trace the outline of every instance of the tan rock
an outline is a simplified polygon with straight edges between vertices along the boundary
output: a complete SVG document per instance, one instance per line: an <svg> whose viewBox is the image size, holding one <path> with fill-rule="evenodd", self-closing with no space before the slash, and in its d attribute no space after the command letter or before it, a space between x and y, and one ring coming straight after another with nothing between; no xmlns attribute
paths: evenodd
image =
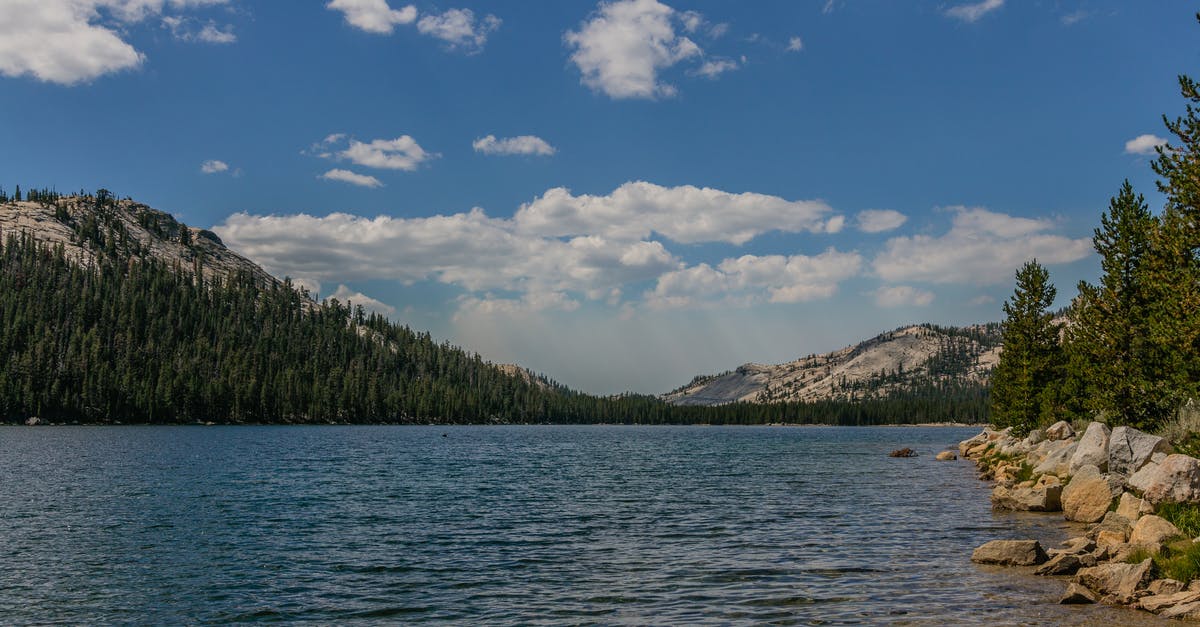
<svg viewBox="0 0 1200 627"><path fill-rule="evenodd" d="M1172 595L1184 591L1185 587L1183 583L1173 579L1156 579L1147 586L1147 591L1150 596L1161 596Z"/></svg>
<svg viewBox="0 0 1200 627"><path fill-rule="evenodd" d="M1112 501L1112 490L1107 480L1099 475L1080 474L1072 478L1063 491L1061 497L1064 514L1067 519L1080 522L1095 522L1101 520L1108 511Z"/></svg>
<svg viewBox="0 0 1200 627"><path fill-rule="evenodd" d="M1122 531L1104 529L1096 533L1096 545L1099 547L1115 547L1126 543L1128 539L1127 534Z"/></svg>
<svg viewBox="0 0 1200 627"><path fill-rule="evenodd" d="M1131 521L1136 521L1144 514L1153 512L1153 507L1144 500L1128 492L1124 492L1120 497L1116 511L1121 516Z"/></svg>
<svg viewBox="0 0 1200 627"><path fill-rule="evenodd" d="M1078 446L1074 441L1065 440L1058 443L1060 447L1048 451L1044 459L1035 466L1034 472L1038 474L1049 474L1064 478L1070 474L1070 462Z"/></svg>
<svg viewBox="0 0 1200 627"><path fill-rule="evenodd" d="M1067 539L1060 545L1064 548L1054 550L1075 554L1092 552L1097 547L1091 539L1081 536Z"/></svg>
<svg viewBox="0 0 1200 627"><path fill-rule="evenodd" d="M1120 604L1127 604L1134 600L1151 581L1152 560L1147 559L1138 564L1118 563L1108 563L1082 569L1077 574L1074 581Z"/></svg>
<svg viewBox="0 0 1200 627"><path fill-rule="evenodd" d="M1171 594L1164 594L1147 596L1140 599L1137 604L1141 608L1151 612L1158 613L1172 607L1196 602L1200 600L1200 592L1195 592L1183 591Z"/></svg>
<svg viewBox="0 0 1200 627"><path fill-rule="evenodd" d="M991 564L1026 566L1040 564L1046 561L1048 557L1037 540L995 540L984 544L974 550L971 558L973 562Z"/></svg>
<svg viewBox="0 0 1200 627"><path fill-rule="evenodd" d="M1195 620L1200 619L1200 601L1175 606L1161 612L1159 616L1165 618L1178 619Z"/></svg>
<svg viewBox="0 0 1200 627"><path fill-rule="evenodd" d="M952 461L957 459L957 455L952 451L942 451L935 456L935 461Z"/></svg>
<svg viewBox="0 0 1200 627"><path fill-rule="evenodd" d="M1165 502L1200 502L1200 460L1186 455L1172 454L1166 457L1160 465L1151 461L1129 478L1129 485L1142 492L1143 498L1153 506Z"/></svg>
<svg viewBox="0 0 1200 627"><path fill-rule="evenodd" d="M1064 421L1059 421L1046 428L1045 433L1046 440L1065 440L1074 437L1074 430L1068 422Z"/></svg>
<svg viewBox="0 0 1200 627"><path fill-rule="evenodd" d="M1022 511L1041 511L1052 512L1061 510L1061 501L1062 487L1057 485L1040 488L1032 487L1016 487L1010 488L1003 485L997 485L993 490L991 497L993 508L999 510Z"/></svg>
<svg viewBox="0 0 1200 627"><path fill-rule="evenodd" d="M1072 582L1068 586L1063 596L1058 603L1063 604L1093 604L1097 602L1097 598L1095 594L1082 585Z"/></svg>
<svg viewBox="0 0 1200 627"><path fill-rule="evenodd" d="M1175 537L1180 536L1180 530L1170 522L1158 516L1152 514L1148 514L1138 519L1129 536L1129 543L1136 545L1160 545Z"/></svg>
<svg viewBox="0 0 1200 627"><path fill-rule="evenodd" d="M1035 487L1061 486L1062 484L1060 479L1054 475L1043 475L1034 483Z"/></svg>
<svg viewBox="0 0 1200 627"><path fill-rule="evenodd" d="M1108 462L1108 453L1107 449L1110 432L1107 426L1098 422L1091 422L1077 444L1077 448L1071 459L1069 471L1071 475L1076 475L1081 467L1089 465L1095 466L1102 472L1106 470Z"/></svg>
<svg viewBox="0 0 1200 627"><path fill-rule="evenodd" d="M1034 575L1051 576L1072 575L1082 568L1095 566L1097 562L1091 555L1085 554L1079 555L1063 553L1059 553L1040 566L1034 571Z"/></svg>

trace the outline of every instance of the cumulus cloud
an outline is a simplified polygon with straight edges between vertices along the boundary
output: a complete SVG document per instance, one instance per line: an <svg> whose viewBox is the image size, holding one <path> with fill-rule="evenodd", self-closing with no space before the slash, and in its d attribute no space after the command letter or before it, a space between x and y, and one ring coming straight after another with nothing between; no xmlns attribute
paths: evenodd
<svg viewBox="0 0 1200 627"><path fill-rule="evenodd" d="M794 303L829 298L835 294L839 283L858 274L863 262L861 256L852 252L840 252L831 248L816 256L794 255L790 256L776 255L762 256L750 255L722 260L716 267L703 263L662 274L653 289L645 294L646 304L653 309L688 307L706 303L748 305L765 301L775 303Z"/></svg>
<svg viewBox="0 0 1200 627"><path fill-rule="evenodd" d="M840 228L841 216L830 217L833 210L822 201L790 201L779 197L750 192L732 193L715 189L690 186L666 187L640 181L626 183L604 196L574 195L566 188L553 188L531 202L520 206L514 217L516 228L521 232L553 237L593 234L620 240L643 239L657 233L678 243L725 242L740 245L767 231L821 233Z"/></svg>
<svg viewBox="0 0 1200 627"><path fill-rule="evenodd" d="M531 135L525 135L507 138L497 138L490 134L482 138L476 139L472 145L475 151L483 154L494 155L532 155L549 156L555 154L556 149L547 142L539 137Z"/></svg>
<svg viewBox="0 0 1200 627"><path fill-rule="evenodd" d="M953 18L969 23L973 23L990 13L1001 8L1004 4L1004 0L983 0L978 2L960 5L949 8L944 12L947 16Z"/></svg>
<svg viewBox="0 0 1200 627"><path fill-rule="evenodd" d="M891 238L872 262L872 268L877 275L887 281L925 281L937 283L996 284L1010 281L1016 268L1029 259L1036 258L1044 264L1068 263L1082 259L1091 253L1092 244L1089 238L1073 239L1049 233L1054 226L1051 220L1016 217L979 208L955 207L950 231L940 236L920 235Z"/></svg>
<svg viewBox="0 0 1200 627"><path fill-rule="evenodd" d="M229 170L228 164L219 160L206 160L201 165L201 172L205 174L211 174L225 172Z"/></svg>
<svg viewBox="0 0 1200 627"><path fill-rule="evenodd" d="M896 229L907 221L907 216L900 212L893 210L879 210L869 209L858 212L856 216L856 223L858 230L867 233L877 233Z"/></svg>
<svg viewBox="0 0 1200 627"><path fill-rule="evenodd" d="M873 292L874 300L878 306L888 308L908 306L927 306L933 302L935 296L932 292L909 286L883 286Z"/></svg>
<svg viewBox="0 0 1200 627"><path fill-rule="evenodd" d="M655 0L617 0L601 3L596 12L581 24L578 31L564 33L564 42L572 51L570 59L581 70L581 83L614 99L637 98L652 99L674 96L678 92L674 86L659 80L659 72L687 59L702 56L701 48L687 37L676 33L675 24L679 23L686 32L689 26L698 27L703 19L697 14L680 14L670 7Z"/></svg>
<svg viewBox="0 0 1200 627"><path fill-rule="evenodd" d="M376 188L383 186L382 182L373 176L360 174L348 170L335 168L328 171L318 177L322 179L344 182L363 187Z"/></svg>
<svg viewBox="0 0 1200 627"><path fill-rule="evenodd" d="M477 21L474 13L469 9L450 9L442 13L423 16L417 23L418 32L443 40L450 49L460 49L473 54L482 49L491 33L498 29L502 22L500 18L490 14Z"/></svg>
<svg viewBox="0 0 1200 627"><path fill-rule="evenodd" d="M138 68L144 61L146 56L124 40L126 28L169 9L177 11L223 3L227 0L5 0L0 6L0 75L12 77L29 76L41 81L70 85L86 82L110 73Z"/></svg>
<svg viewBox="0 0 1200 627"><path fill-rule="evenodd" d="M303 153L323 158L349 161L354 164L366 167L407 171L415 171L422 163L440 156L426 151L410 135L403 135L394 139L378 139L364 143L340 133L335 133L316 143Z"/></svg>
<svg viewBox="0 0 1200 627"><path fill-rule="evenodd" d="M339 284L338 289L325 300L335 299L343 303L349 303L356 306L361 305L365 310L375 312L386 316L395 315L396 308L383 302L356 291L343 284Z"/></svg>
<svg viewBox="0 0 1200 627"><path fill-rule="evenodd" d="M233 25L227 25L219 28L214 21L210 20L201 26L198 20L177 16L166 16L162 18L162 25L171 32L173 38L181 41L217 44L230 44L236 42L237 38L233 31Z"/></svg>
<svg viewBox="0 0 1200 627"><path fill-rule="evenodd" d="M695 74L707 77L713 79L726 72L736 70L740 68L739 63L735 60L724 58L716 58L705 61L700 67L695 70Z"/></svg>
<svg viewBox="0 0 1200 627"><path fill-rule="evenodd" d="M794 36L789 39L786 49L787 51L796 52L803 50L803 40L798 36Z"/></svg>
<svg viewBox="0 0 1200 627"><path fill-rule="evenodd" d="M493 218L477 207L470 212L417 218L361 217L347 214L260 216L238 213L213 228L227 244L260 263L272 273L319 285L321 281L396 280L406 283L432 281L455 286L468 292L458 306L473 311L507 311L564 310L583 300L624 308L623 294L640 292L653 281L658 285L644 295L657 306L683 306L687 302L734 302L739 299L792 303L832 295L840 278L858 273L863 263L859 254L831 251L815 256L746 256L721 262L716 269L702 265L688 268L654 234L685 242L743 242L754 233L786 229L824 232L830 210L824 204L690 187L668 188L642 183L628 183L606 196L573 196L565 190L553 190L521 209L511 218ZM705 271L720 273L716 285L727 293L697 293ZM761 220L761 226L749 227L751 220Z"/></svg>
<svg viewBox="0 0 1200 627"><path fill-rule="evenodd" d="M1142 134L1126 142L1124 147L1126 154L1149 155L1155 155L1157 147L1166 145L1169 140L1152 134Z"/></svg>
<svg viewBox="0 0 1200 627"><path fill-rule="evenodd" d="M414 6L410 5L397 9L393 9L388 5L387 0L332 0L325 6L328 10L342 11L345 21L349 24L366 32L376 34L392 34L395 25L411 24L417 19L417 11Z"/></svg>

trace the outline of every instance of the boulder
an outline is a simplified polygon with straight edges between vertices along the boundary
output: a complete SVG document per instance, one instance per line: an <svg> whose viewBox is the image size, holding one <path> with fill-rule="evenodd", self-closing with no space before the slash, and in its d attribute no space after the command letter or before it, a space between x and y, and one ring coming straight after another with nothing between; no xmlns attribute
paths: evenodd
<svg viewBox="0 0 1200 627"><path fill-rule="evenodd" d="M1147 586L1147 590L1148 594L1153 596L1166 595L1171 595L1185 590L1185 586L1182 582L1172 579L1156 579Z"/></svg>
<svg viewBox="0 0 1200 627"><path fill-rule="evenodd" d="M1189 456L1178 454L1169 454L1161 464L1149 463L1129 478L1128 485L1141 492L1144 499L1153 506L1166 502L1200 502L1200 460Z"/></svg>
<svg viewBox="0 0 1200 627"><path fill-rule="evenodd" d="M1077 443L1070 441L1063 441L1056 443L1062 446L1048 448L1047 456L1033 469L1036 474L1050 474L1066 478L1070 473L1070 462L1077 449Z"/></svg>
<svg viewBox="0 0 1200 627"><path fill-rule="evenodd" d="M957 455L952 451L942 451L936 455L935 460L940 461L952 461L957 459Z"/></svg>
<svg viewBox="0 0 1200 627"><path fill-rule="evenodd" d="M1108 563L1078 570L1075 581L1119 604L1128 604L1136 598L1139 592L1151 582L1152 560L1147 559L1138 564L1120 563Z"/></svg>
<svg viewBox="0 0 1200 627"><path fill-rule="evenodd" d="M1080 555L1060 553L1052 557L1034 571L1034 575L1050 576L1073 575L1081 568L1095 566L1097 562L1093 556L1085 554Z"/></svg>
<svg viewBox="0 0 1200 627"><path fill-rule="evenodd" d="M1200 600L1200 592L1188 591L1183 591L1169 594L1161 594L1146 596L1139 600L1137 605L1143 609L1151 612L1158 613L1172 607L1196 602Z"/></svg>
<svg viewBox="0 0 1200 627"><path fill-rule="evenodd" d="M43 423L39 417L30 417L25 420L24 424L28 426L36 426Z"/></svg>
<svg viewBox="0 0 1200 627"><path fill-rule="evenodd" d="M968 457L968 451L970 451L981 445L985 445L989 442L987 431L985 431L959 443L959 454L965 457Z"/></svg>
<svg viewBox="0 0 1200 627"><path fill-rule="evenodd" d="M1102 472L1107 469L1108 457L1108 441L1110 432L1107 426L1098 422L1091 422L1078 442L1077 447L1071 459L1069 467L1069 473L1074 476L1082 466L1094 465Z"/></svg>
<svg viewBox="0 0 1200 627"><path fill-rule="evenodd" d="M1169 540L1180 535L1180 530L1170 522L1156 515L1148 514L1138 519L1129 536L1129 543L1136 545L1153 546L1165 544Z"/></svg>
<svg viewBox="0 0 1200 627"><path fill-rule="evenodd" d="M1122 474L1127 476L1132 474L1141 468L1150 461L1154 453L1168 453L1172 452L1170 445L1164 438L1148 434L1128 426L1117 426L1111 433L1108 439L1108 472Z"/></svg>
<svg viewBox="0 0 1200 627"><path fill-rule="evenodd" d="M1108 511L1113 499L1112 490L1107 479L1085 466L1083 472L1077 474L1068 484L1061 494L1061 505L1067 520L1082 522L1095 522L1101 520Z"/></svg>
<svg viewBox="0 0 1200 627"><path fill-rule="evenodd" d="M894 450L890 453L889 452L889 457L915 457L918 455L917 452L910 448L906 447L905 448Z"/></svg>
<svg viewBox="0 0 1200 627"><path fill-rule="evenodd" d="M994 488L991 498L993 508L997 510L1054 512L1061 510L1061 497L1063 489L1061 485L1052 485L1040 487L1018 487L1010 488L1003 485L999 485Z"/></svg>
<svg viewBox="0 0 1200 627"><path fill-rule="evenodd" d="M1173 606L1161 612L1159 616L1164 618L1194 620L1200 619L1200 601Z"/></svg>
<svg viewBox="0 0 1200 627"><path fill-rule="evenodd" d="M1048 557L1038 541L1034 540L995 540L986 543L975 549L972 554L971 560L978 563L1023 566L1037 565L1047 561Z"/></svg>
<svg viewBox="0 0 1200 627"><path fill-rule="evenodd" d="M1097 596L1085 587L1072 582L1068 586L1063 596L1058 603L1062 604L1093 604L1097 602Z"/></svg>
<svg viewBox="0 0 1200 627"><path fill-rule="evenodd" d="M1046 439L1052 441L1067 440L1074 437L1074 430L1068 422L1064 421L1059 421L1046 428L1045 433Z"/></svg>
<svg viewBox="0 0 1200 627"><path fill-rule="evenodd" d="M1096 547L1095 543L1090 539L1086 537L1081 536L1068 539L1060 544L1064 548L1051 550L1067 553L1078 554L1087 553L1093 551Z"/></svg>
<svg viewBox="0 0 1200 627"><path fill-rule="evenodd" d="M1127 492L1121 494L1116 511L1117 514L1130 521L1135 521L1144 514L1153 512L1153 508L1145 500Z"/></svg>

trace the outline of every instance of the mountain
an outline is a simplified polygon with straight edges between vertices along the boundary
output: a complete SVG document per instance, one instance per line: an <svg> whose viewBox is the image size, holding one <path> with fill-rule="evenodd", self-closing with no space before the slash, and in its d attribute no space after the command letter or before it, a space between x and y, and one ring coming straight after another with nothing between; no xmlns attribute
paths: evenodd
<svg viewBox="0 0 1200 627"><path fill-rule="evenodd" d="M693 378L691 382L662 396L666 401L679 405L713 406L736 402L768 403L791 402L854 401L886 398L946 387L986 388L991 369L997 364L1000 350L1000 324L993 323L963 327L944 327L927 324L902 327L840 350L820 355L812 355L779 365L745 364L730 372Z"/></svg>

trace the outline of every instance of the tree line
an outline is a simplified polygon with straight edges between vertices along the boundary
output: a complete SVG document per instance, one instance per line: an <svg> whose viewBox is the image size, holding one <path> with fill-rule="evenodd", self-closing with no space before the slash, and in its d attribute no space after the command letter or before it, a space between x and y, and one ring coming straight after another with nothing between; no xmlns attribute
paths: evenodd
<svg viewBox="0 0 1200 627"><path fill-rule="evenodd" d="M1054 421L1099 418L1113 424L1127 424L1146 430L1159 429L1200 391L1200 113L1200 87L1192 78L1179 76L1180 91L1187 102L1184 116L1163 120L1172 139L1158 149L1152 166L1167 202L1158 217L1151 212L1144 198L1125 180L1103 214L1091 240L1101 260L1101 277L1096 285L1082 280L1062 322L1049 310L1057 294L1046 269L1033 259L1016 271L1016 290L1004 306L1003 353L993 374L991 404L992 424L1022 433Z"/></svg>

